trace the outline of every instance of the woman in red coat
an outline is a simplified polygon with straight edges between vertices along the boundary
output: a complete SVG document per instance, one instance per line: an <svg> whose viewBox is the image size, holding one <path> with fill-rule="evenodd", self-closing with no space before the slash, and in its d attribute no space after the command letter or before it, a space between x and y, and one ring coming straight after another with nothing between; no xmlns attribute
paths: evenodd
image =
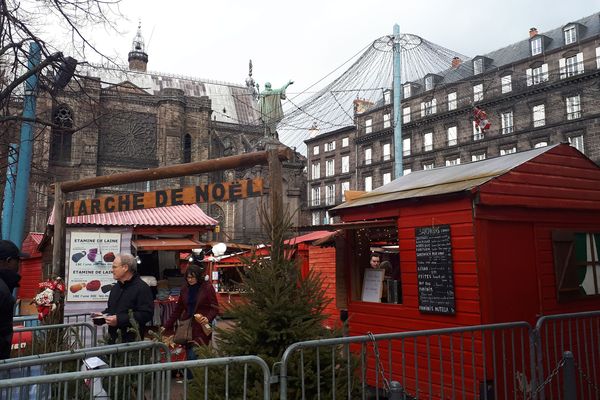
<svg viewBox="0 0 600 400"><path fill-rule="evenodd" d="M212 332L205 333L202 325L209 325L218 314L219 308L215 290L211 283L205 280L203 273L204 269L197 265L190 265L185 273L185 277L187 282L181 289L179 299L170 317L164 327L166 331L171 331L178 319L184 320L192 318L192 342L187 343L187 359L190 360L196 359L196 355L192 348L197 345L208 345L212 337Z"/></svg>

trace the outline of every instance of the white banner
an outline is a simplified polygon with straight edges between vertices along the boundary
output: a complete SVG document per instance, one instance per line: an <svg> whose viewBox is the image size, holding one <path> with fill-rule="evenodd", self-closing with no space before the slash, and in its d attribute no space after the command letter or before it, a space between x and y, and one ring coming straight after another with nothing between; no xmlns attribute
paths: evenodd
<svg viewBox="0 0 600 400"><path fill-rule="evenodd" d="M112 274L112 263L115 257L121 250L121 233L85 232L72 231L70 237L68 267L68 276L67 301L99 301L106 302L114 280Z"/></svg>

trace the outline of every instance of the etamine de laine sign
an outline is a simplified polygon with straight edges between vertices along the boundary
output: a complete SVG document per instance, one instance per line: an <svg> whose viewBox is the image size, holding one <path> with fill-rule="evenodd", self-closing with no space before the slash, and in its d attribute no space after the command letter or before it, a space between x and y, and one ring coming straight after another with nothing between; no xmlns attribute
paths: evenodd
<svg viewBox="0 0 600 400"><path fill-rule="evenodd" d="M181 188L159 190L152 192L145 192L108 196L99 198L73 201L66 203L66 216L77 216L152 208L220 201L232 201L262 195L263 189L263 178L236 181L192 186Z"/></svg>

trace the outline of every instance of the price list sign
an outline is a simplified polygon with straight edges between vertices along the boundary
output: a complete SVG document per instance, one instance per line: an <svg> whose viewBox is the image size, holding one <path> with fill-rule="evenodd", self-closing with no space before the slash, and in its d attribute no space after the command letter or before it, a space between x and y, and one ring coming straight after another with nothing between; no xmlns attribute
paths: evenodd
<svg viewBox="0 0 600 400"><path fill-rule="evenodd" d="M455 300L452 257L451 252L451 238L449 225L441 225L415 228L418 290L419 298L419 311L428 313L449 314L455 314Z"/></svg>

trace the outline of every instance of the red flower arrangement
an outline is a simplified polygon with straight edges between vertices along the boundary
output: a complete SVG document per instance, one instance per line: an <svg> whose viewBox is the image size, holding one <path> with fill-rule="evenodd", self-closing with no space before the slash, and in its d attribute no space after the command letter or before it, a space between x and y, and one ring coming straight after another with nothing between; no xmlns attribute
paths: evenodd
<svg viewBox="0 0 600 400"><path fill-rule="evenodd" d="M36 304L38 313L39 320L42 320L58 308L58 306L64 302L65 285L61 277L57 277L54 279L49 279L38 284L39 293L33 298L32 304Z"/></svg>

